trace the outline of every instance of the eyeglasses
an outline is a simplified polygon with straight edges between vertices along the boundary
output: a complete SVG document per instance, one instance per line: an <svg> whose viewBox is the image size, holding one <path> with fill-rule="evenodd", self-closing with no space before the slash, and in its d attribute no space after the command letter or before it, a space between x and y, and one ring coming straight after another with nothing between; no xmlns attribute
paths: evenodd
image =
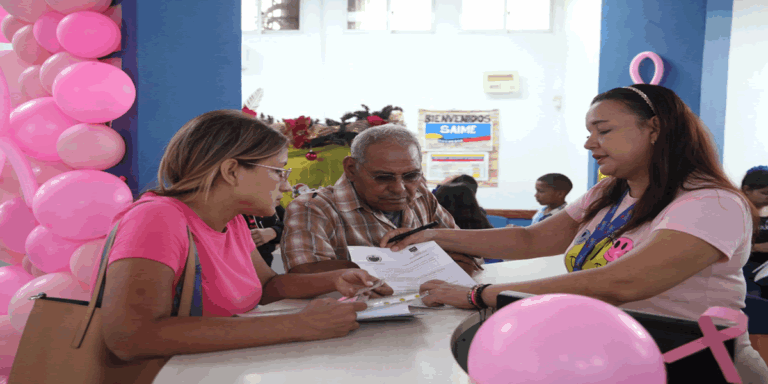
<svg viewBox="0 0 768 384"><path fill-rule="evenodd" d="M379 184L389 184L395 182L397 179L397 175L393 174L382 174L374 175L363 166L360 166ZM401 175L403 182L407 184L411 184L420 181L422 178L422 171L414 171Z"/></svg>
<svg viewBox="0 0 768 384"><path fill-rule="evenodd" d="M242 163L250 165L265 168L277 171L281 172L280 173L280 177L282 181L287 181L289 176L292 172L292 168L287 169L269 166L259 164L244 162Z"/></svg>

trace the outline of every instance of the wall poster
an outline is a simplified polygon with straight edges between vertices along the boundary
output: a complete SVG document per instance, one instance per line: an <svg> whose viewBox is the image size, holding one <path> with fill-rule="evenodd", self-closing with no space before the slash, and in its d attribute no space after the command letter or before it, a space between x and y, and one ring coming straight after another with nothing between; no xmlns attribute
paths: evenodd
<svg viewBox="0 0 768 384"><path fill-rule="evenodd" d="M476 179L480 187L498 187L499 114L499 110L474 111L463 111L457 110L441 111L425 110L421 109L419 113L419 136L422 143L423 157L423 167L428 184L433 186L439 183L450 175L468 174Z"/></svg>

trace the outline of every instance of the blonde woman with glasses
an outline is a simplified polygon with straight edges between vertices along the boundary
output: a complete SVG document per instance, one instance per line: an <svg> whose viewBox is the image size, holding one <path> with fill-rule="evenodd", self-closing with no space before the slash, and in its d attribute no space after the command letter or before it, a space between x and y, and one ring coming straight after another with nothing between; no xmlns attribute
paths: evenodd
<svg viewBox="0 0 768 384"><path fill-rule="evenodd" d="M358 289L372 284L377 280L358 268L315 274L278 275L264 262L256 248L243 215L271 216L283 192L291 190L287 180L291 169L284 169L287 162L287 138L259 121L238 111L221 110L203 114L185 124L170 141L159 165L158 187L143 194L140 199L113 220L118 227L114 244L110 251L103 305L104 320L103 331L107 344L117 357L127 361L139 359L218 351L290 342L340 337L357 328L356 312L366 308L364 303L340 303L332 299L313 300L301 313L266 317L232 317L251 310L257 306L286 298L310 298L335 291L351 297ZM197 316L179 318L171 316L177 289L190 245L187 229L191 232L199 260L201 281L201 307ZM393 294L387 285L375 290L374 296Z"/></svg>

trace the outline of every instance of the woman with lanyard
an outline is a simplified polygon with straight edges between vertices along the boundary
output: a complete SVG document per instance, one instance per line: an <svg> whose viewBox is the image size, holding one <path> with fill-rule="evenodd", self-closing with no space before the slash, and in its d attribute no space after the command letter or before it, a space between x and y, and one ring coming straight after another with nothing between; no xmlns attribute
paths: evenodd
<svg viewBox="0 0 768 384"><path fill-rule="evenodd" d="M707 129L700 120L674 92L661 86L640 84L608 91L594 98L586 117L587 138L585 146L596 160L603 174L612 176L601 181L583 196L549 219L526 228L505 228L481 230L460 230L432 229L420 232L398 242L386 245L390 238L409 229L392 230L380 243L398 251L411 244L434 240L447 251L513 260L563 254L569 274L514 284L477 285L471 289L438 281L425 282L420 290L430 292L423 302L433 306L446 304L461 308L493 307L500 292L510 290L534 294L569 293L593 297L624 308L696 320L709 307L721 306L739 310L745 306L746 285L741 269L748 259L757 217L756 209L728 179L719 162L715 146ZM744 383L768 383L768 368L750 344L748 334L737 338L735 362Z"/></svg>

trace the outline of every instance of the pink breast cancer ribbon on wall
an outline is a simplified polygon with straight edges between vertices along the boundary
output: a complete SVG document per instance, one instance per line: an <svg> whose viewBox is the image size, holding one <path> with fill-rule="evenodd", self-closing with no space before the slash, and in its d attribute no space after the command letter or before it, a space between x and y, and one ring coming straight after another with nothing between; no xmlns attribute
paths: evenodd
<svg viewBox="0 0 768 384"><path fill-rule="evenodd" d="M645 59L651 59L654 64L654 74L650 84L655 85L659 85L664 73L664 68L663 59L655 53L650 51L646 51L640 53L633 58L630 64L630 76L634 84L644 84L639 72L639 64Z"/></svg>
<svg viewBox="0 0 768 384"><path fill-rule="evenodd" d="M704 349L709 348L712 352L726 380L730 383L742 384L742 381L730 357L724 344L724 341L738 337L746 332L748 320L746 315L740 311L722 307L711 307L701 315L698 321L699 326L703 334L702 338L693 341L662 354L666 363L671 363L696 353ZM735 323L735 326L718 331L712 321L712 317L728 320Z"/></svg>

